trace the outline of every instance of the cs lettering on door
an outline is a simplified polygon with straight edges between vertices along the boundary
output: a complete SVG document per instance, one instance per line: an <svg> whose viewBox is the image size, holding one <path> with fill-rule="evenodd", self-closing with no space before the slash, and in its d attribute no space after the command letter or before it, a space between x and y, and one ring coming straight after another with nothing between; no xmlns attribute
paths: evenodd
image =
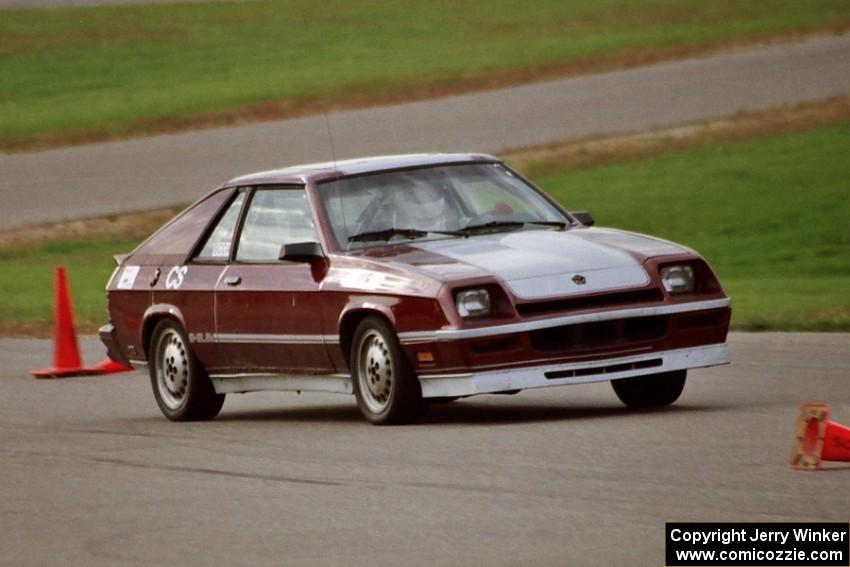
<svg viewBox="0 0 850 567"><path fill-rule="evenodd" d="M184 279L188 272L188 266L174 266L168 273L165 280L165 287L168 289L179 289L183 283Z"/></svg>

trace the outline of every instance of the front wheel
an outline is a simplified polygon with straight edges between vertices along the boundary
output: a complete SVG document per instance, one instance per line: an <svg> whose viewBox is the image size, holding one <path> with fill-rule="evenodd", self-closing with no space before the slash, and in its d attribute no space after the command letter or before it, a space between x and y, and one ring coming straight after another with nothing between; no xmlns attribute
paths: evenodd
<svg viewBox="0 0 850 567"><path fill-rule="evenodd" d="M416 422L424 413L426 406L422 397L420 384L401 350L394 331L384 320L371 316L364 319L358 326L353 338L350 356L350 365L354 392L361 412L371 423L382 425Z"/></svg>
<svg viewBox="0 0 850 567"><path fill-rule="evenodd" d="M225 394L215 394L213 386L203 367L193 353L184 330L175 321L164 319L158 323L153 332L149 357L151 382L155 399L161 411L169 420L176 421L207 420L214 418L219 412L224 402Z"/></svg>
<svg viewBox="0 0 850 567"><path fill-rule="evenodd" d="M612 380L611 384L618 398L627 406L631 408L654 408L667 406L675 402L682 393L686 379L687 370L680 370L663 373Z"/></svg>

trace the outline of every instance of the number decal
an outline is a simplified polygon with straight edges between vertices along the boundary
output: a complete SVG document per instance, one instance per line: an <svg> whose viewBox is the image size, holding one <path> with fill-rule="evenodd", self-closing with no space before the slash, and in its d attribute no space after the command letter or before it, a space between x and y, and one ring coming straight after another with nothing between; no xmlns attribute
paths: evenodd
<svg viewBox="0 0 850 567"><path fill-rule="evenodd" d="M140 269L140 266L128 265L123 268L123 269L117 285L117 289L132 289Z"/></svg>
<svg viewBox="0 0 850 567"><path fill-rule="evenodd" d="M184 279L188 272L188 266L173 266L166 276L165 285L167 289L179 289L183 283Z"/></svg>

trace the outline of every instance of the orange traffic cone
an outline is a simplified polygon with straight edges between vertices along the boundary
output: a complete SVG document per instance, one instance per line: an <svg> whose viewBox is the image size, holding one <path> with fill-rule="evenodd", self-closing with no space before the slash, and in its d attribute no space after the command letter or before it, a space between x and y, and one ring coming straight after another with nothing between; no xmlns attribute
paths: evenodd
<svg viewBox="0 0 850 567"><path fill-rule="evenodd" d="M133 371L133 367L126 366L109 358L106 358L91 369L100 374L106 374Z"/></svg>
<svg viewBox="0 0 850 567"><path fill-rule="evenodd" d="M82 361L76 336L73 314L73 309L65 271L62 266L57 266L55 274L54 305L54 362L53 367L42 370L34 370L30 373L39 378L55 378L106 374L131 371L134 369L107 358L93 367L84 367Z"/></svg>
<svg viewBox="0 0 850 567"><path fill-rule="evenodd" d="M69 293L65 271L62 266L57 266L55 274L54 307L54 360L53 367L47 369L30 371L36 378L52 378L83 375L95 373L90 369L83 368L76 336L71 299Z"/></svg>
<svg viewBox="0 0 850 567"><path fill-rule="evenodd" d="M829 421L829 404L802 404L797 418L795 440L790 462L793 469L800 470L816 470L820 468L822 461L831 461L850 462L850 427L842 425Z"/></svg>

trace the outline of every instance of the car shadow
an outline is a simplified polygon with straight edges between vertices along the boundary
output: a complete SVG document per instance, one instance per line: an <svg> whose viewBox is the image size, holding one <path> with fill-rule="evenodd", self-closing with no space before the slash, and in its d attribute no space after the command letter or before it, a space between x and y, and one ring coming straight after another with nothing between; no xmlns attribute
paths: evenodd
<svg viewBox="0 0 850 567"><path fill-rule="evenodd" d="M604 406L570 406L551 404L484 404L472 402L456 403L433 406L422 422L434 425L449 424L480 424L493 425L519 423L557 421L568 421L628 418L637 414L685 413L711 411L711 407L687 405L673 406L648 410L637 410L618 405Z"/></svg>
<svg viewBox="0 0 850 567"><path fill-rule="evenodd" d="M359 422L365 420L356 405L352 403L304 407L255 410L246 410L228 411L226 405L220 415L216 417L214 421L279 421L302 422Z"/></svg>
<svg viewBox="0 0 850 567"><path fill-rule="evenodd" d="M823 463L820 469L817 470L820 472L829 472L842 471L846 471L850 470L850 465L836 465L828 462L824 464Z"/></svg>
<svg viewBox="0 0 850 567"><path fill-rule="evenodd" d="M570 406L551 404L505 403L498 404L469 401L459 401L454 403L433 405L420 423L431 426L452 425L508 425L517 423L626 418L641 414L667 414L722 411L723 408L694 405L678 405L650 410L635 410L620 406ZM223 411L215 421L268 421L291 422L366 422L355 404L336 404L309 407L247 411Z"/></svg>

